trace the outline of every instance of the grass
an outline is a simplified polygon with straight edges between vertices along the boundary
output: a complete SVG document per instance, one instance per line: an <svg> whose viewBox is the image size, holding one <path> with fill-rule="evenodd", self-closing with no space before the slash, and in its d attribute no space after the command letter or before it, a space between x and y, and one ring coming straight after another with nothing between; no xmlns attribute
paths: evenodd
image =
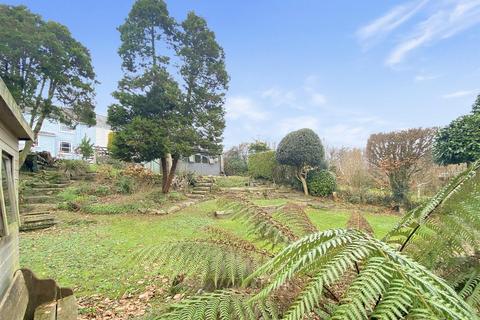
<svg viewBox="0 0 480 320"><path fill-rule="evenodd" d="M216 180L216 185L221 188L240 187L245 187L248 183L250 179L249 177L237 176L225 176L223 177L217 177Z"/></svg>
<svg viewBox="0 0 480 320"><path fill-rule="evenodd" d="M350 217L350 212L315 209L307 209L307 214L320 231L332 228L345 228ZM374 234L377 238L381 238L396 225L400 217L393 215L382 215L378 214L364 213L364 216L372 227Z"/></svg>
<svg viewBox="0 0 480 320"><path fill-rule="evenodd" d="M213 211L212 202L205 202L196 206L185 209L182 213L160 217L156 216L121 215L117 216L81 216L71 213L63 213L60 217L61 221L67 221L57 229L39 233L30 233L22 234L20 246L21 250L21 266L30 268L40 276L54 278L63 286L75 287L77 295L81 296L99 293L112 298L118 297L127 292L135 292L141 290L144 286L136 284L147 274L153 274L156 270L149 270L140 265L136 265L132 259L133 253L143 246L201 236L200 229L215 222L214 218L206 212Z"/></svg>
<svg viewBox="0 0 480 320"><path fill-rule="evenodd" d="M209 236L204 227L213 226L232 233L241 238L249 241L258 247L276 252L281 246L273 248L249 233L241 221L228 219L215 219L213 213L216 209L215 201L211 200L200 203L173 214L162 216L134 214L138 211L137 206L153 205L156 197L158 202L170 201L155 193L146 193L142 199L138 198L136 202L105 202L105 198L98 198L98 202L86 205L83 210L94 214L63 212L57 213L61 224L50 230L22 234L20 242L21 258L21 266L32 269L39 277L56 279L60 285L74 288L78 297L98 294L114 299L121 297L125 293L138 294L144 292L147 285L151 284L156 274L171 275L168 270L164 270L161 265L145 265L134 259L135 252L147 246L181 240ZM307 213L317 227L321 230L345 227L350 215L347 210L341 211L308 208ZM372 226L377 236L381 237L396 221L398 217L366 214L366 218ZM281 205L286 203L287 199L262 199L253 201L257 204L264 206ZM65 200L78 195L78 191L66 189L61 197ZM183 197L176 193L172 198Z"/></svg>

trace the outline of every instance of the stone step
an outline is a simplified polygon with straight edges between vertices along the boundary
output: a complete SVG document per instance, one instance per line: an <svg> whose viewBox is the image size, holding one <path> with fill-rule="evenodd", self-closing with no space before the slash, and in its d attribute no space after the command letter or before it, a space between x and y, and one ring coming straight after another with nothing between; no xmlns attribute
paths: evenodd
<svg viewBox="0 0 480 320"><path fill-rule="evenodd" d="M20 207L20 213L23 214L31 212L48 211L55 210L57 207L57 205L52 203L44 203L32 204L28 204L22 203Z"/></svg>
<svg viewBox="0 0 480 320"><path fill-rule="evenodd" d="M207 186L195 186L193 190L199 190L210 191L211 189L211 187Z"/></svg>
<svg viewBox="0 0 480 320"><path fill-rule="evenodd" d="M25 195L36 195L40 194L45 195L49 195L56 194L65 189L66 188L50 187L44 188L40 187L36 187L34 188L25 190L23 193Z"/></svg>
<svg viewBox="0 0 480 320"><path fill-rule="evenodd" d="M45 214L31 215L25 215L21 217L22 223L23 224L33 223L46 222L55 222L56 219L55 216L49 213L43 213Z"/></svg>
<svg viewBox="0 0 480 320"><path fill-rule="evenodd" d="M204 195L208 193L207 191L203 190L195 190L195 188L192 192L192 194L197 194Z"/></svg>
<svg viewBox="0 0 480 320"><path fill-rule="evenodd" d="M51 210L36 210L35 209L25 212L21 212L21 216L29 217L32 216L36 216L48 214L51 214Z"/></svg>
<svg viewBox="0 0 480 320"><path fill-rule="evenodd" d="M35 230L44 229L51 227L57 224L58 222L55 220L52 221L50 220L46 221L32 222L30 222L23 224L20 227L20 231L24 232L27 231L31 231Z"/></svg>
<svg viewBox="0 0 480 320"><path fill-rule="evenodd" d="M198 182L194 185L197 187L210 187L214 185L213 183Z"/></svg>
<svg viewBox="0 0 480 320"><path fill-rule="evenodd" d="M191 195L187 195L191 198L197 199L201 199L205 198L205 195L204 194L189 194Z"/></svg>
<svg viewBox="0 0 480 320"><path fill-rule="evenodd" d="M56 201L56 199L54 196L48 195L30 195L32 196L27 196L23 198L23 203L30 204L50 203L52 203Z"/></svg>
<svg viewBox="0 0 480 320"><path fill-rule="evenodd" d="M42 189L57 188L62 189L68 187L70 184L70 182L66 183L52 183L46 182L44 183L35 183L31 184L31 187L35 189Z"/></svg>

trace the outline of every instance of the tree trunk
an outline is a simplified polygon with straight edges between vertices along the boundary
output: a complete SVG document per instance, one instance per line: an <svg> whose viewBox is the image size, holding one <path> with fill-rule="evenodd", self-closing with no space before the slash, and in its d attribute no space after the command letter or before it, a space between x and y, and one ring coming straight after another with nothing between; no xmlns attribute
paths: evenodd
<svg viewBox="0 0 480 320"><path fill-rule="evenodd" d="M304 194L308 196L309 195L307 183L305 177L302 175L300 175L300 180L302 183Z"/></svg>
<svg viewBox="0 0 480 320"><path fill-rule="evenodd" d="M43 123L45 119L45 115L41 114L33 129L34 137L34 141L30 140L26 141L24 148L20 154L19 157L19 168L23 165L25 161L27 156L30 152L35 140L37 140L38 134L42 127Z"/></svg>
<svg viewBox="0 0 480 320"><path fill-rule="evenodd" d="M161 160L162 174L162 192L165 193L167 181L168 179L169 169L168 171L167 161L165 157L163 157L159 160Z"/></svg>
<svg viewBox="0 0 480 320"><path fill-rule="evenodd" d="M169 171L167 182L165 186L164 193L168 193L170 190L170 188L174 178L176 169L179 159L179 157L173 157L172 165Z"/></svg>
<svg viewBox="0 0 480 320"><path fill-rule="evenodd" d="M296 176L299 181L301 181L304 193L304 194L308 196L309 195L307 182L306 179L306 174L307 173L303 172L303 168L299 169L298 170L296 173Z"/></svg>

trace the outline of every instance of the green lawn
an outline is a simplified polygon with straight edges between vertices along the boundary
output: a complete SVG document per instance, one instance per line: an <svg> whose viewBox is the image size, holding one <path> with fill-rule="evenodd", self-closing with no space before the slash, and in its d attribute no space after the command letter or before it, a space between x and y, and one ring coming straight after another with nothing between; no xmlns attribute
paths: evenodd
<svg viewBox="0 0 480 320"><path fill-rule="evenodd" d="M215 201L207 201L170 215L160 216L132 214L102 215L82 215L75 213L58 213L62 223L53 229L39 232L22 233L20 242L21 252L21 265L31 269L41 277L51 277L57 280L61 285L75 288L76 294L80 296L99 294L115 299L126 292L135 293L143 292L149 281L140 281L162 272L161 267L140 264L132 258L135 253L144 246L197 237L207 236L205 226L215 226L250 241L259 247L272 250L266 243L249 234L243 224L238 220L224 219L215 219L212 214L216 208ZM347 211L329 211L309 208L306 213L320 230L345 227L350 215ZM397 222L397 217L366 214L367 219L378 237L382 236ZM271 200L255 200L258 205L277 205L286 203L286 199L275 199Z"/></svg>
<svg viewBox="0 0 480 320"><path fill-rule="evenodd" d="M319 230L325 230L331 228L345 228L350 217L350 213L341 211L331 211L319 209L307 209L307 214ZM385 215L366 213L363 215L372 227L377 238L382 238L390 230L395 226L399 219L399 216L389 215Z"/></svg>

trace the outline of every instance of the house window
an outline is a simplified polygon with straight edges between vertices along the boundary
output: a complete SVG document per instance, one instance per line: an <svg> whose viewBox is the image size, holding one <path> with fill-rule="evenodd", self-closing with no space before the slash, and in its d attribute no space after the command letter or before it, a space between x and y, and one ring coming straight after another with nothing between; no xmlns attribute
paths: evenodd
<svg viewBox="0 0 480 320"><path fill-rule="evenodd" d="M1 163L0 167L1 187L0 197L1 203L0 207L2 212L1 216L4 223L0 223L0 235L6 235L6 225L13 222L17 221L16 206L16 200L14 188L12 157L5 153L2 153Z"/></svg>
<svg viewBox="0 0 480 320"><path fill-rule="evenodd" d="M61 124L60 127L60 131L63 132L68 133L72 133L76 130L75 129L67 125L63 124Z"/></svg>
<svg viewBox="0 0 480 320"><path fill-rule="evenodd" d="M201 163L202 161L202 156L197 154L196 156L195 154L195 163Z"/></svg>
<svg viewBox="0 0 480 320"><path fill-rule="evenodd" d="M60 153L71 153L72 148L71 147L71 143L69 142L60 142Z"/></svg>
<svg viewBox="0 0 480 320"><path fill-rule="evenodd" d="M209 163L209 158L206 156L202 156L202 163L207 164Z"/></svg>

